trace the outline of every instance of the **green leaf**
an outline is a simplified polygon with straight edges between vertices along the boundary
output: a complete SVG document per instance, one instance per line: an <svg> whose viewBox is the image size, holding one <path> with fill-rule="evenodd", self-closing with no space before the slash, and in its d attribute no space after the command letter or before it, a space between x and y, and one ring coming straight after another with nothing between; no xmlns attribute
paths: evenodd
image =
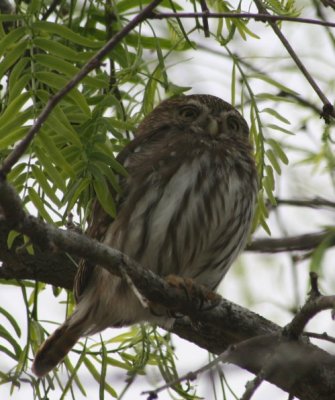
<svg viewBox="0 0 335 400"><path fill-rule="evenodd" d="M92 151L90 154L90 158L91 156L94 161L94 159L99 160L103 162L114 170L114 171L122 176L127 177L128 173L126 169L118 161L105 145L105 143L103 144L96 144L96 148L102 151Z"/></svg>
<svg viewBox="0 0 335 400"><path fill-rule="evenodd" d="M82 192L88 188L91 181L89 178L85 177L85 178L78 180L74 181L73 184L68 187L68 190L62 200L63 204L66 204L68 201L67 210L72 210L75 204L79 198Z"/></svg>
<svg viewBox="0 0 335 400"><path fill-rule="evenodd" d="M82 148L82 144L78 135L74 130L71 125L70 129L62 123L61 119L57 118L56 113L57 115L57 111L54 110L49 116L45 124L50 130L54 132L58 135L63 137L66 141L74 144L81 148ZM60 111L59 114L61 113Z"/></svg>
<svg viewBox="0 0 335 400"><path fill-rule="evenodd" d="M144 94L143 102L142 106L144 115L146 115L151 112L154 106L155 95L157 90L157 86L159 81L161 77L161 70L160 65L158 65L150 77L146 86Z"/></svg>
<svg viewBox="0 0 335 400"><path fill-rule="evenodd" d="M45 171L49 175L50 181L51 179L58 188L58 189L65 193L66 189L66 186L65 181L54 165L52 165L52 161L48 154L43 147L35 146L34 150L39 160L39 161L43 166Z"/></svg>
<svg viewBox="0 0 335 400"><path fill-rule="evenodd" d="M17 355L9 350L7 347L0 345L0 352L5 354L14 360L17 361ZM6 381L2 379L1 380L1 384L2 384ZM8 379L10 379L8 375L7 374Z"/></svg>
<svg viewBox="0 0 335 400"><path fill-rule="evenodd" d="M29 129L29 127L22 127L9 132L9 134L5 135L6 136L0 138L0 149L5 149L9 147L9 146L13 146L14 144L25 136ZM7 130L1 130L0 128L0 136L3 136L3 133Z"/></svg>
<svg viewBox="0 0 335 400"><path fill-rule="evenodd" d="M276 157L274 153L271 149L269 149L266 151L266 155L270 162L273 167L280 176L281 173L281 168Z"/></svg>
<svg viewBox="0 0 335 400"><path fill-rule="evenodd" d="M263 186L270 201L272 205L276 205L277 204L276 200L274 196L275 182L273 174L273 171L271 167L267 165L265 168L266 174L266 175L263 179Z"/></svg>
<svg viewBox="0 0 335 400"><path fill-rule="evenodd" d="M99 383L100 381L100 375L96 368L95 368L93 364L88 358L89 357L85 357L84 362L84 363L88 370L96 381ZM106 382L105 387L106 391L113 397L117 398L117 394L113 388L108 384Z"/></svg>
<svg viewBox="0 0 335 400"><path fill-rule="evenodd" d="M24 20L25 18L25 16L24 15L20 15L16 14L17 15L9 14L0 14L0 22L10 22L20 20Z"/></svg>
<svg viewBox="0 0 335 400"><path fill-rule="evenodd" d="M261 111L269 114L273 116L282 122L286 124L290 124L290 121L285 118L279 113L275 110L270 108L266 108Z"/></svg>
<svg viewBox="0 0 335 400"><path fill-rule="evenodd" d="M110 184L117 193L121 193L121 188L118 181L117 177L109 166L103 162L95 161L96 162L91 162L99 168L103 176L104 175L105 176Z"/></svg>
<svg viewBox="0 0 335 400"><path fill-rule="evenodd" d="M314 251L311 258L310 265L310 271L319 272L322 266L322 262L326 252L328 248L332 246L334 242L334 237L335 237L334 233L329 233L322 241Z"/></svg>
<svg viewBox="0 0 335 400"><path fill-rule="evenodd" d="M20 236L22 234L14 230L11 230L8 235L7 240L7 245L8 249L11 249L16 238Z"/></svg>
<svg viewBox="0 0 335 400"><path fill-rule="evenodd" d="M46 124L48 124L48 120L52 121L48 126L52 125L52 128L57 127L57 132L60 135L67 139L66 140L71 142L76 145L80 148L82 148L82 143L76 130L74 129L67 116L60 105L57 105L47 119ZM40 100L46 104L49 99L49 93L43 90L37 90L36 94ZM51 129L55 131L56 129Z"/></svg>
<svg viewBox="0 0 335 400"><path fill-rule="evenodd" d="M12 334L9 333L3 325L0 325L0 337L2 338L10 344L13 348L15 352L17 358L19 358L20 354L21 354L22 350L18 342L13 338Z"/></svg>
<svg viewBox="0 0 335 400"><path fill-rule="evenodd" d="M107 182L103 179L95 179L93 182L93 186L96 194L101 205L106 212L114 218L115 218L116 214L116 208L114 200L110 192ZM95 174L93 178L97 178L97 174ZM90 170L93 166L94 165L90 165Z"/></svg>
<svg viewBox="0 0 335 400"><path fill-rule="evenodd" d="M31 80L31 74L27 74L29 73L25 74L18 79L9 90L9 96L8 101L11 102L15 99L22 93L24 89L28 87L28 85Z"/></svg>
<svg viewBox="0 0 335 400"><path fill-rule="evenodd" d="M19 60L18 60L14 67L12 69L9 78L9 87L12 88L20 78L23 72L27 73L26 72L28 71L25 71L30 60L28 57L23 57Z"/></svg>
<svg viewBox="0 0 335 400"><path fill-rule="evenodd" d="M261 191L258 197L256 212L256 216L259 221L260 224L266 233L270 236L271 236L271 231L269 227L266 222L266 218L268 217L268 211L264 202L264 195Z"/></svg>
<svg viewBox="0 0 335 400"><path fill-rule="evenodd" d="M19 135L19 134L16 130L18 127L23 127L22 128L23 129L27 128L22 126L25 122L33 117L33 109L34 108L30 107L28 109L18 114L17 114L16 118L12 118L8 123L4 125L0 125L0 137L2 137L6 136L9 132L14 134L13 129L16 132L15 135Z"/></svg>
<svg viewBox="0 0 335 400"><path fill-rule="evenodd" d="M7 176L8 181L11 182L16 181L14 180L23 173L23 171L26 176L28 175L26 169L27 165L25 162L21 162L15 165Z"/></svg>
<svg viewBox="0 0 335 400"><path fill-rule="evenodd" d="M39 142L40 144L44 149L44 150L56 165L61 169L67 172L70 176L74 177L74 172L71 166L67 161L50 136L46 133L44 129L42 127L42 130L40 130L39 134L36 138L36 142Z"/></svg>
<svg viewBox="0 0 335 400"><path fill-rule="evenodd" d="M99 398L100 400L104 400L105 396L106 379L107 363L107 353L106 348L103 342L102 337L101 340L101 352L100 350L102 360L101 361L101 369L99 387Z"/></svg>
<svg viewBox="0 0 335 400"><path fill-rule="evenodd" d="M284 92L292 94L296 96L299 94L286 86L267 76L262 74L254 73L253 73L249 75L249 78L259 79L264 81Z"/></svg>
<svg viewBox="0 0 335 400"><path fill-rule="evenodd" d="M269 139L268 138L267 143L269 143L275 153L285 165L288 165L289 161L288 157L286 155L281 146L278 142L273 139Z"/></svg>
<svg viewBox="0 0 335 400"><path fill-rule="evenodd" d="M55 193L55 191L50 185L43 172L38 166L34 165L32 165L32 172L35 177L36 180L40 186L43 190L45 194L49 197L51 201L59 207L61 206L61 202L58 198Z"/></svg>
<svg viewBox="0 0 335 400"><path fill-rule="evenodd" d="M28 189L28 194L31 201L34 205L38 211L41 217L47 222L51 224L53 224L53 220L52 219L46 210L44 206L44 204L40 197L35 190L31 187L29 188Z"/></svg>
<svg viewBox="0 0 335 400"><path fill-rule="evenodd" d="M36 72L36 78L47 85L58 90L63 88L68 84L68 80L55 73L51 72ZM86 116L89 118L91 117L91 112L89 107L84 96L74 87L66 96L66 97L71 99L74 103L78 105Z"/></svg>
<svg viewBox="0 0 335 400"><path fill-rule="evenodd" d="M39 37L34 39L34 45L47 52L61 58L71 61L85 63L91 58L92 58L95 53L91 51L83 52L78 52L67 46L54 40L42 38Z"/></svg>
<svg viewBox="0 0 335 400"><path fill-rule="evenodd" d="M37 13L40 11L41 5L41 0L30 0L28 4L29 4L27 12L28 15L33 15Z"/></svg>
<svg viewBox="0 0 335 400"><path fill-rule="evenodd" d="M7 71L23 54L26 51L28 42L26 39L15 46L11 51L7 52L5 57L4 57L2 62L0 64L0 77L3 77Z"/></svg>
<svg viewBox="0 0 335 400"><path fill-rule="evenodd" d="M71 42L85 47L94 48L98 48L102 47L105 43L104 42L96 41L91 40L73 31L64 25L62 25L55 23L44 21L37 21L32 24L32 28L53 34L57 35Z"/></svg>
<svg viewBox="0 0 335 400"><path fill-rule="evenodd" d="M287 96L285 96L275 95L271 93L263 92L264 93L259 93L255 95L256 100L257 99L264 100L271 100L276 102L277 104L280 100L280 102L284 102L292 104L294 104L297 102L294 99Z"/></svg>
<svg viewBox="0 0 335 400"><path fill-rule="evenodd" d="M20 40L26 33L26 27L19 27L11 31L6 36L1 39L0 44L0 56L2 56L7 49L7 48L11 46L15 47Z"/></svg>
<svg viewBox="0 0 335 400"><path fill-rule="evenodd" d="M234 19L233 23L234 23L239 33L243 40L247 41L247 35L255 39L260 39L260 37L258 36L250 30L248 28L246 25L246 23L237 19Z"/></svg>
<svg viewBox="0 0 335 400"><path fill-rule="evenodd" d="M83 361L87 356L84 347L84 350L82 351L78 361L75 366L76 367L73 367L68 356L65 358L64 363L66 367L71 374L71 375L67 381L66 385L63 390L62 393L62 397L61 395L60 400L62 400L66 398L65 396L71 386L74 380L76 384L79 389L86 398L86 392L83 386L78 377L78 373L77 373Z"/></svg>
<svg viewBox="0 0 335 400"><path fill-rule="evenodd" d="M23 107L30 97L30 93L29 92L25 92L16 97L6 108L3 113L0 117L0 125L1 127L5 125L11 120L18 117L17 116L17 115L21 109Z"/></svg>
<svg viewBox="0 0 335 400"><path fill-rule="evenodd" d="M21 330L17 322L13 316L6 310L4 308L0 307L0 312L8 321L13 328L15 332L18 337L21 337Z"/></svg>
<svg viewBox="0 0 335 400"><path fill-rule="evenodd" d="M33 319L30 319L29 326L30 339L34 341L38 346L40 346L44 338L43 329L39 323Z"/></svg>
<svg viewBox="0 0 335 400"><path fill-rule="evenodd" d="M140 43L142 47L148 49L155 50L159 47L161 49L169 50L173 47L173 43L169 39L161 38L149 37L132 33L132 34L127 35L125 40L128 45L133 47L137 49ZM191 45L184 41L173 48L176 50L183 50L190 49ZM196 44L192 43L194 46Z"/></svg>
<svg viewBox="0 0 335 400"><path fill-rule="evenodd" d="M286 129L275 124L267 124L266 127L285 133L285 134L294 135L295 133Z"/></svg>
<svg viewBox="0 0 335 400"><path fill-rule="evenodd" d="M36 61L41 65L45 66L58 73L62 73L67 76L71 78L81 70L72 64L58 57L52 55L44 54L36 54L35 57ZM87 76L82 81L93 88L100 89L108 89L108 82L104 80Z"/></svg>

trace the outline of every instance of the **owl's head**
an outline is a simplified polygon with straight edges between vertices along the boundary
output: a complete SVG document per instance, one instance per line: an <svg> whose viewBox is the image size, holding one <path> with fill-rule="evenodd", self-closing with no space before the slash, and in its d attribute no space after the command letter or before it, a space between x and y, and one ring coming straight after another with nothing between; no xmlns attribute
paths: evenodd
<svg viewBox="0 0 335 400"><path fill-rule="evenodd" d="M248 139L249 131L248 125L240 113L230 104L215 96L209 95L189 95L174 97L164 101L160 104L149 114L144 119L138 128L136 136L140 136L149 132L159 131L163 132L174 127L179 131L188 131L196 134L201 133L208 134L214 137L216 136L237 137Z"/></svg>

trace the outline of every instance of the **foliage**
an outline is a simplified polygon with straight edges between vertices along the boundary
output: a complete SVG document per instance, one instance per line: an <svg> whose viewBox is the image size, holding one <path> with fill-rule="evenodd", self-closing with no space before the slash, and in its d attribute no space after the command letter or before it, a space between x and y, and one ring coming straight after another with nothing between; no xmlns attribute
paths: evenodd
<svg viewBox="0 0 335 400"><path fill-rule="evenodd" d="M42 127L23 158L14 167L8 177L21 196L26 207L48 222L60 226L65 226L69 213L74 213L81 228L85 230L87 213L93 199L96 195L108 214L116 216L115 197L119 191L118 175L127 173L114 156L126 144L139 121L163 98L187 92L190 88L172 80L170 72L172 63L178 62L182 71L185 57L201 48L203 40L202 18L193 19L169 18L161 20L149 19L130 33L113 49L104 62L99 65L60 101ZM149 1L116 0L76 2L36 0L26 1L16 0L14 12L0 15L0 78L1 82L0 131L0 158L4 159L25 135L52 96L72 78L116 32L120 31ZM22 338L22 329L14 317L2 307L0 313L5 322L0 328L0 352L11 360L12 370L2 370L0 378L3 385L11 383L14 396L23 382L29 382L36 399L45 399L55 389L61 398L75 398L75 389L85 396L85 383L80 377L79 371L85 369L97 383L100 398L121 397L105 378L112 368L119 368L127 372L128 380L123 393L123 397L137 375L146 374L146 366L154 366L165 381L171 381L178 376L171 339L152 327L143 326L133 327L118 336L101 342L81 341L80 354L74 361L72 357L66 359L62 371L68 377L64 384L58 370L44 381L37 381L31 374L29 368L32 355L46 335L46 324L39 319L39 300L45 289L45 284L21 281L17 285L25 302L27 331L26 337ZM222 18L210 23L211 44L215 43L232 74L226 78L230 84L231 96L229 100L241 110L249 123L256 156L260 185L258 208L254 224L254 231L260 225L266 233L271 234L268 222L269 206L276 207L276 180L289 161L288 150L300 151L302 155L298 161L327 167L329 171L335 170L329 128L325 128L319 153L306 149L288 149L284 142L293 131L290 121L278 105L301 105L306 111L306 120L317 117L315 111L302 101L293 84L288 84L240 55L236 49L247 43L255 43L271 26L258 30L259 25L242 18ZM201 11L201 1L164 0L158 8L163 12ZM268 11L277 15L298 16L298 8L292 0L272 1L263 1ZM253 2L242 1L238 3L219 0L207 1L210 10L220 12L239 12L250 9ZM177 384L172 395L188 399L197 399L194 385ZM66 301L68 313L74 305L70 293ZM324 255L327 245L319 248L318 260ZM15 233L11 233L9 244L16 238ZM207 46L206 51L211 55L213 47ZM114 196L107 189L110 185L114 190ZM297 73L291 63L290 72Z"/></svg>

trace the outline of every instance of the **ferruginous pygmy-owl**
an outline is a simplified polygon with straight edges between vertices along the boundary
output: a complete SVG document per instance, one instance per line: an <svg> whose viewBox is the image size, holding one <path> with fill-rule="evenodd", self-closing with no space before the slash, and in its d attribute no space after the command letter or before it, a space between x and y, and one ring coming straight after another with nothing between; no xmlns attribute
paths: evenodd
<svg viewBox="0 0 335 400"><path fill-rule="evenodd" d="M247 123L236 109L222 99L209 95L191 95L165 100L149 114L140 125L133 140L127 145L118 158L130 175L122 181L123 192L119 201L117 218L112 222L96 201L87 234L121 251L162 277L172 274L192 279L212 290L216 288L246 242L254 212L257 189L257 179ZM164 324L168 317L158 317L142 306L132 290L124 280L110 274L100 266L91 267L81 261L74 287L77 304L74 312L44 343L36 355L32 371L38 376L44 376L61 361L81 336L97 333L108 327L118 327L144 321Z"/></svg>

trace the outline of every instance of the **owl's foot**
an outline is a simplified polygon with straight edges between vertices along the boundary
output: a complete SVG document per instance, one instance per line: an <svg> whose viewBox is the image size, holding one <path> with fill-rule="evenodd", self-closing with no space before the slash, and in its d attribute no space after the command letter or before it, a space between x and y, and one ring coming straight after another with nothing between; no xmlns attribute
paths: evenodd
<svg viewBox="0 0 335 400"><path fill-rule="evenodd" d="M164 279L170 286L185 293L188 301L182 307L177 301L176 305L168 309L161 305L154 302L149 302L149 308L151 313L154 317L161 318L167 317L175 319L185 316L178 310L185 307L191 311L204 311L212 309L220 302L221 296L210 290L206 287L197 283L190 278L181 277L176 275L167 275ZM186 313L190 316L192 313Z"/></svg>
<svg viewBox="0 0 335 400"><path fill-rule="evenodd" d="M202 285L196 283L193 279L189 278L182 277L175 275L169 275L164 278L169 285L178 289L184 290L189 300L192 304L196 306L197 310L202 311L206 310L211 309L216 306L219 302L221 297L217 294L206 287Z"/></svg>

